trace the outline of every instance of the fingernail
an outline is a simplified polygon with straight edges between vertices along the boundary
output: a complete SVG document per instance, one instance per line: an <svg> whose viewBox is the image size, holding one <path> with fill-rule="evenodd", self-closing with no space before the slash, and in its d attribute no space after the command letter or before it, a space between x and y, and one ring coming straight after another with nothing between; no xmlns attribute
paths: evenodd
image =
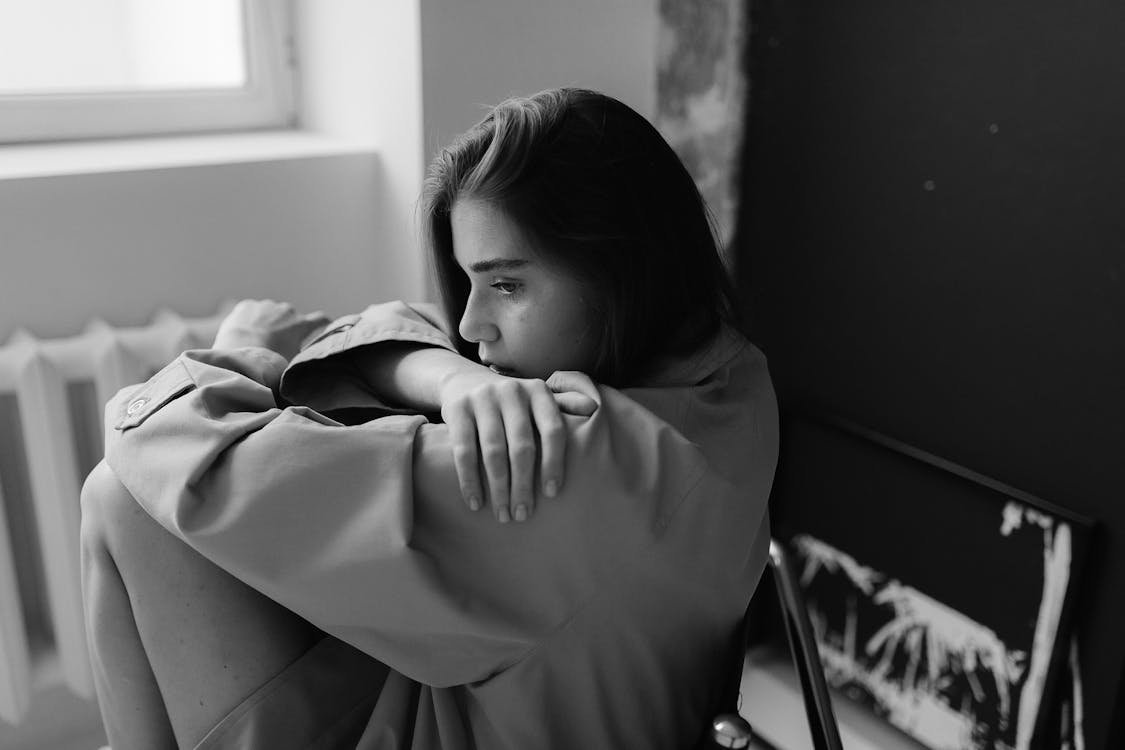
<svg viewBox="0 0 1125 750"><path fill-rule="evenodd" d="M526 505L520 504L516 506L514 513L514 517L517 522L522 522L526 521L527 517L527 510Z"/></svg>
<svg viewBox="0 0 1125 750"><path fill-rule="evenodd" d="M498 519L501 524L510 522L510 516L509 511L507 507L501 507L498 512Z"/></svg>
<svg viewBox="0 0 1125 750"><path fill-rule="evenodd" d="M546 482L545 487L545 494L549 497L556 497L559 488L557 480L551 479Z"/></svg>
<svg viewBox="0 0 1125 750"><path fill-rule="evenodd" d="M480 509L481 505L480 501L474 496L470 496L468 499L468 505L472 511L477 511Z"/></svg>

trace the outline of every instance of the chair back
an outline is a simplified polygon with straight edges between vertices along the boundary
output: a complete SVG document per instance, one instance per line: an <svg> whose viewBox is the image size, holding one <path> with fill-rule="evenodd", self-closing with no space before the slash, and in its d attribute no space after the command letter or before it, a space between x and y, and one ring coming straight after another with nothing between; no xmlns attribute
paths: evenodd
<svg viewBox="0 0 1125 750"><path fill-rule="evenodd" d="M815 750L842 750L842 745L821 663L818 649L802 593L783 543L771 538L769 554L769 564L775 584L793 662L800 681L811 736ZM712 750L716 748L746 748L751 742L751 728L738 714L738 702L744 656L748 648L749 632L749 606L738 635L739 644L737 664L723 689L721 706L732 713L718 715L695 750Z"/></svg>

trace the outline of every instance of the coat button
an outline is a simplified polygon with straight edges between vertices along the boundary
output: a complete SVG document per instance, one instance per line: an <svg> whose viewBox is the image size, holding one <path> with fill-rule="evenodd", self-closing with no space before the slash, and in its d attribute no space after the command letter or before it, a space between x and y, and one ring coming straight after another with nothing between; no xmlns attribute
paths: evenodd
<svg viewBox="0 0 1125 750"><path fill-rule="evenodd" d="M127 415L132 416L144 407L148 402L148 398L138 398L131 402L128 406L126 411Z"/></svg>

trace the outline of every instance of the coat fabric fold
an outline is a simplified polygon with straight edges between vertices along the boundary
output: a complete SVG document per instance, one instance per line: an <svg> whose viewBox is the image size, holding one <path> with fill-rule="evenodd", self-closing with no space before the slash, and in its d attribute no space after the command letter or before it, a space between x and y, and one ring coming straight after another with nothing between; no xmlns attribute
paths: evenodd
<svg viewBox="0 0 1125 750"><path fill-rule="evenodd" d="M565 416L568 435L565 479L558 497L540 500L529 522L499 525L489 512L470 512L460 497L446 426L382 400L349 366L348 352L403 341L455 350L435 308L392 301L340 319L311 340L291 363L263 348L187 351L143 385L123 389L106 407L106 461L129 492L162 526L234 576L389 668L357 747L437 749L688 748L706 725L732 658L733 637L767 560L769 533L767 501L778 454L777 408L763 355L740 335L725 328L690 356L666 360L635 388L598 387L598 408L591 417Z"/></svg>

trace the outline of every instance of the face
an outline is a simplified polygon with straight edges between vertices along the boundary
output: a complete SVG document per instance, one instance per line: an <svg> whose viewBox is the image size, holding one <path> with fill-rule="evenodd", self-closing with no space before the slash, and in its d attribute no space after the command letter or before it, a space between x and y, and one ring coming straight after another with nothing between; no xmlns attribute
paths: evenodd
<svg viewBox="0 0 1125 750"><path fill-rule="evenodd" d="M584 299L587 295L585 287L577 278L536 252L519 226L497 208L486 202L467 199L455 201L451 211L451 225L455 259L470 281L471 288L464 315L459 324L459 333L465 340L478 344L479 359L504 375L546 379L556 370L590 371L594 363L596 340L593 316Z"/></svg>

